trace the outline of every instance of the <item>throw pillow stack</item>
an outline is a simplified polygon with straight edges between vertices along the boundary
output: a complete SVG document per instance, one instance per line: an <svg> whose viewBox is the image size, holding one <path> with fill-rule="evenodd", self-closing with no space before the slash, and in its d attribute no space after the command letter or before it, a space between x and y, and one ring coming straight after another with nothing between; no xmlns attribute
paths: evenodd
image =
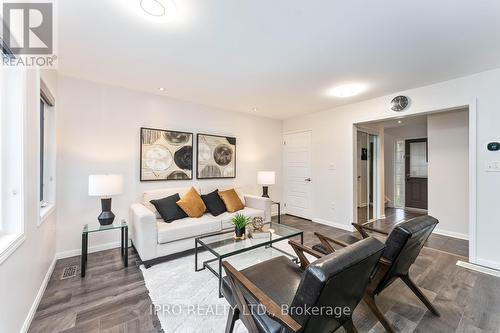
<svg viewBox="0 0 500 333"><path fill-rule="evenodd" d="M215 217L227 211L231 213L244 209L244 204L234 189L219 192L218 189L206 195L200 195L194 187L192 187L181 199L178 193L158 200L151 200L150 202L156 209L164 221L168 223L188 217L195 218L199 218L207 211Z"/></svg>

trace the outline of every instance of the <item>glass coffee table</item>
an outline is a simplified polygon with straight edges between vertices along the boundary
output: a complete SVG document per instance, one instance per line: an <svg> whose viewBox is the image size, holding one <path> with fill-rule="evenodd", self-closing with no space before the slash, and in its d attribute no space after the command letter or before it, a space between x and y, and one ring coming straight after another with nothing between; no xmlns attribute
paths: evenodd
<svg viewBox="0 0 500 333"><path fill-rule="evenodd" d="M282 224L272 223L266 223L261 231L256 231L252 233L252 237L247 237L243 240L236 240L233 238L234 234L234 229L226 230L208 235L203 236L195 239L195 271L200 271L208 268L219 280L219 297L222 297L221 291L223 271L222 270L222 261L227 259L236 269L240 270L251 266L260 262L280 256L285 256L298 263L297 257L273 245L278 242L295 237L300 237L301 245L303 242L303 231ZM202 267L198 267L198 262L199 252L204 250L208 251L214 258L203 261Z"/></svg>

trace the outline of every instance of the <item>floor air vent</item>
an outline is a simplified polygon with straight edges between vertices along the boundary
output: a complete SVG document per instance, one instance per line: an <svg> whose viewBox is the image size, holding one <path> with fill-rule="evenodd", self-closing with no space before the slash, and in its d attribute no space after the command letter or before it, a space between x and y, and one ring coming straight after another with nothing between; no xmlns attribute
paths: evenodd
<svg viewBox="0 0 500 333"><path fill-rule="evenodd" d="M71 266L65 267L63 271L61 276L61 280L67 279L69 278L76 277L77 275L78 270L78 266L74 265L76 266Z"/></svg>

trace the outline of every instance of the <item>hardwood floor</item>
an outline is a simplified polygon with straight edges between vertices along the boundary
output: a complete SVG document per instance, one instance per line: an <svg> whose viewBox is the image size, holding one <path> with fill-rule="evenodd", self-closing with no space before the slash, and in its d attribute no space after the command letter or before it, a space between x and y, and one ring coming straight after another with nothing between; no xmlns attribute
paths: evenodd
<svg viewBox="0 0 500 333"><path fill-rule="evenodd" d="M136 263L138 257L134 250L129 248L130 264L128 268L123 267L118 248L89 255L86 279L75 277L61 281L61 274L64 267L71 265L79 265L79 257L75 257L59 260L53 273L30 328L29 333L118 332L162 332L158 319L151 311L152 304L145 286L142 273ZM500 279L472 271L456 266L456 260L467 260L463 256L462 242L445 236L433 236L411 269L412 277L442 314L440 318L432 316L404 284L398 281L392 285L377 298L377 303L400 332L500 332ZM311 245L317 242L314 236L315 231L346 240L352 239L353 235L348 232L291 216L282 216L282 223L303 229L305 244ZM356 310L354 318L359 332L383 332L382 327L362 302Z"/></svg>
<svg viewBox="0 0 500 333"><path fill-rule="evenodd" d="M414 211L397 208L385 208L385 218L366 223L367 222L362 223L371 227L389 232L393 229L395 225L401 222L425 214ZM436 249L455 254L464 257L468 257L468 241L439 235L433 234L428 241L427 246ZM366 208L362 209L366 212Z"/></svg>

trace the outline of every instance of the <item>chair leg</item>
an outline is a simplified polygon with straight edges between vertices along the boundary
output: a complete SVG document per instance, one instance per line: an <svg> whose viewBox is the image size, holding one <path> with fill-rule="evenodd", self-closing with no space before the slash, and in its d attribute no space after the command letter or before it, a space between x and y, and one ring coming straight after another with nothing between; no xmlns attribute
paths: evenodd
<svg viewBox="0 0 500 333"><path fill-rule="evenodd" d="M234 307L233 309L232 305L229 310L229 312L226 325L225 333L232 333L234 329L235 322L239 319L239 312L238 308Z"/></svg>
<svg viewBox="0 0 500 333"><path fill-rule="evenodd" d="M395 333L395 331L391 324L388 322L384 315L380 310L376 304L375 301L375 296L372 294L366 294L363 299L374 314L388 333Z"/></svg>
<svg viewBox="0 0 500 333"><path fill-rule="evenodd" d="M350 320L344 323L343 326L346 332L349 333L358 333L357 329L356 328L353 323L352 319L350 319Z"/></svg>
<svg viewBox="0 0 500 333"><path fill-rule="evenodd" d="M418 287L411 279L407 274L406 276L402 276L401 278L405 283L430 311L436 316L440 317L440 314Z"/></svg>

